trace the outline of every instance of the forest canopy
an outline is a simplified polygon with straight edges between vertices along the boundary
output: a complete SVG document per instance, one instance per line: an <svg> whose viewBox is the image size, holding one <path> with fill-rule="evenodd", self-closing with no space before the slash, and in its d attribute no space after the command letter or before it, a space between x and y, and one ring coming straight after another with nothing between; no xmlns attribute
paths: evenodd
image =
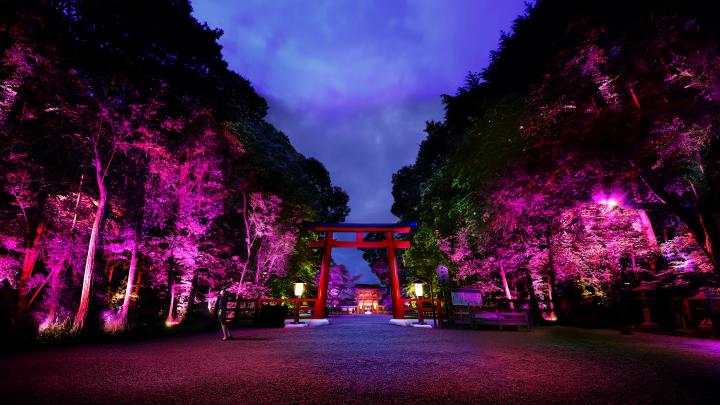
<svg viewBox="0 0 720 405"><path fill-rule="evenodd" d="M718 123L720 84L720 11L713 1L595 1L539 0L515 21L511 32L503 35L488 67L480 73L471 73L456 94L443 96L446 117L440 122L429 122L415 162L393 175L394 214L404 221L419 221L412 248L404 256L406 276L433 279L437 264L449 265L456 284L476 286L497 297L521 298L533 295L543 298L550 313L559 294L579 305L611 305L620 287L660 289L688 297L702 288L715 288L720 267L720 142Z"/></svg>
<svg viewBox="0 0 720 405"><path fill-rule="evenodd" d="M247 298L290 293L288 279L299 277L312 282L315 271L315 252L300 246L310 237L301 225L301 221L342 221L349 212L347 193L332 184L324 165L295 151L287 137L264 120L268 105L246 79L229 69L217 41L223 33L195 20L188 0L122 1L55 0L0 3L0 151L0 282L17 292L14 323L43 332L83 330L86 323L111 331L124 330L129 322L163 322L172 326L193 314L199 301L213 302L222 287Z"/></svg>

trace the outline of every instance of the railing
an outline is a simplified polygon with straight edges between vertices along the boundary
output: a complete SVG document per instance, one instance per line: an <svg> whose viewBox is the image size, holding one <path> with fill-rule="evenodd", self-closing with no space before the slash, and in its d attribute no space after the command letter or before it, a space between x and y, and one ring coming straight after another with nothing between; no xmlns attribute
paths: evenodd
<svg viewBox="0 0 720 405"><path fill-rule="evenodd" d="M257 318L262 307L266 306L287 305L288 308L292 310L296 319L300 316L301 313L307 313L311 310L314 310L317 299L313 298L287 298L283 299L277 298L259 298L255 299L237 299L228 302L228 314L233 313L252 313L253 317Z"/></svg>
<svg viewBox="0 0 720 405"><path fill-rule="evenodd" d="M235 315L246 314L245 318L253 317L257 318L262 307L267 306L286 305L288 309L294 313L294 318L298 319L302 314L306 314L315 309L317 298L303 298L299 299L293 298L260 298L256 299L237 299L228 301L228 318L235 318ZM445 318L443 315L446 305L444 300L440 299L402 299L404 313L413 312L417 314L418 319L433 319L440 328Z"/></svg>
<svg viewBox="0 0 720 405"><path fill-rule="evenodd" d="M404 313L411 312L416 312L419 323L424 323L424 319L433 319L436 327L442 328L444 319L443 318L443 314L446 304L444 300L440 299L413 299L402 299ZM407 320L407 313L405 317Z"/></svg>

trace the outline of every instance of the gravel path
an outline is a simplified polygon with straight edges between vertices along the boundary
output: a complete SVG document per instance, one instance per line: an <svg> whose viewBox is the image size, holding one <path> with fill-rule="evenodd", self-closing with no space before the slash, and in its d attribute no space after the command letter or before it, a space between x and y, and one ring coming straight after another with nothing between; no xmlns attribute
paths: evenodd
<svg viewBox="0 0 720 405"><path fill-rule="evenodd" d="M451 330L405 328L389 325L387 316L362 316L332 318L330 326L295 329L236 329L236 340L221 343L218 334L205 333L143 342L125 342L0 354L0 403L169 403L428 403L650 403L720 403L720 341L641 334L622 336L617 332L557 327L538 329L532 332Z"/></svg>

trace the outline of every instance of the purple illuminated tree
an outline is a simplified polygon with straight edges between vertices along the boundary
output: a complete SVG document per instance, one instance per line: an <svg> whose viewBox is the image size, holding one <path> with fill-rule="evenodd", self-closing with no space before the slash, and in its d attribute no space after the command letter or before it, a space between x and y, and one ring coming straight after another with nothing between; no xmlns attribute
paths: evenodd
<svg viewBox="0 0 720 405"><path fill-rule="evenodd" d="M145 211L145 227L157 230L153 236L148 238L150 258L159 265L153 272L155 286L167 287L168 310L166 322L171 325L181 321L192 304L188 302L197 279L199 267L212 267L214 259L205 247L215 219L222 214L224 192L222 185L221 159L213 152L218 148L215 129L202 124L208 116L201 112L184 128L190 139L174 154L153 154L150 160L150 175L145 187L145 192L149 202Z"/></svg>
<svg viewBox="0 0 720 405"><path fill-rule="evenodd" d="M328 299L327 304L332 307L336 307L339 306L342 299L350 297L352 293L354 284L360 277L360 275L351 275L346 266L341 264L331 266L328 284ZM316 276L316 285L319 279Z"/></svg>

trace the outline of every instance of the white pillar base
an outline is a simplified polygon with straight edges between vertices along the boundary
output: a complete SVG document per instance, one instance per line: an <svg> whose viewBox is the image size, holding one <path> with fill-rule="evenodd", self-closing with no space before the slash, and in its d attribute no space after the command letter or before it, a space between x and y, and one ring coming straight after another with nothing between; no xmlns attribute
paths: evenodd
<svg viewBox="0 0 720 405"><path fill-rule="evenodd" d="M308 322L309 326L322 326L329 325L330 323L328 319L326 318L322 319L309 319Z"/></svg>
<svg viewBox="0 0 720 405"><path fill-rule="evenodd" d="M418 323L420 322L416 319L394 319L396 318L390 320L390 324L406 327L427 328L431 328L435 327L435 322L433 319L425 320L423 325Z"/></svg>
<svg viewBox="0 0 720 405"><path fill-rule="evenodd" d="M330 324L329 320L325 318L326 319L300 319L299 323L295 325L294 320L290 319L285 320L285 328L291 328L311 326L311 327L328 325Z"/></svg>

